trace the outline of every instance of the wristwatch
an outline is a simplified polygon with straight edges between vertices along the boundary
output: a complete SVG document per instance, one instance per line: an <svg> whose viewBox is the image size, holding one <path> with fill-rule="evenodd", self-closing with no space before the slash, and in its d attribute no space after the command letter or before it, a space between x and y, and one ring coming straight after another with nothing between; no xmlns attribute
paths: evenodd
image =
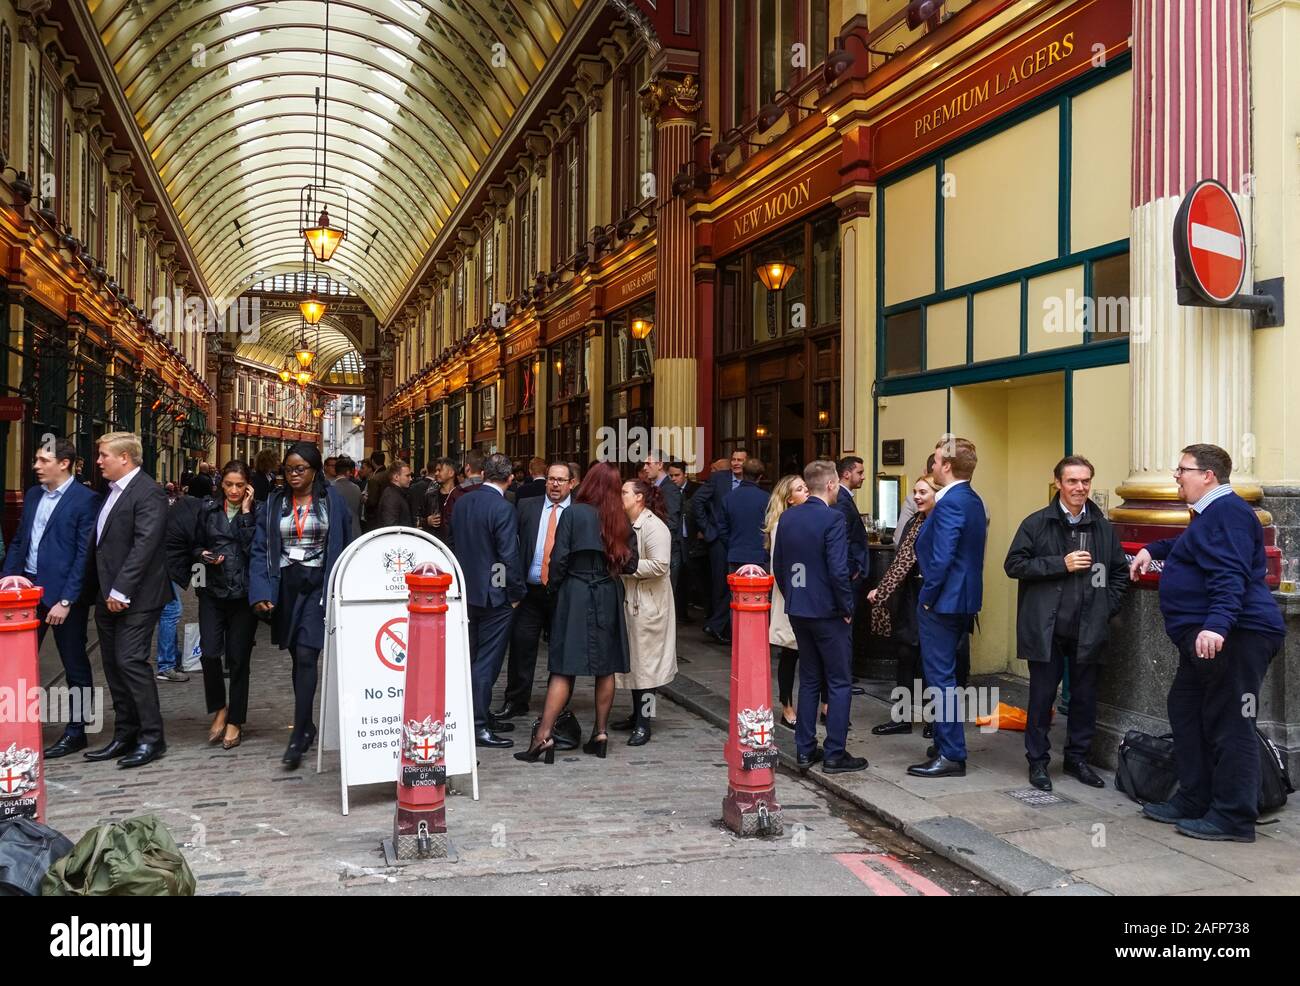
<svg viewBox="0 0 1300 986"><path fill-rule="evenodd" d="M59 605L69 608L72 604L70 600L59 600Z"/></svg>

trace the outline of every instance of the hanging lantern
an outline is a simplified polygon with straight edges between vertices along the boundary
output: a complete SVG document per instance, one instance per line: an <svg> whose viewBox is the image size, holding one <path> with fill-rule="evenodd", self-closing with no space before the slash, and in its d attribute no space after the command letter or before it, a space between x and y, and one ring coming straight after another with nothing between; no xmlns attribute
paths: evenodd
<svg viewBox="0 0 1300 986"><path fill-rule="evenodd" d="M633 338L639 340L643 340L648 337L652 330L654 324L651 318L644 317L633 318L630 328L630 331Z"/></svg>
<svg viewBox="0 0 1300 986"><path fill-rule="evenodd" d="M770 261L759 266L757 274L761 282L771 291L778 291L784 288L796 271L795 265L781 261Z"/></svg>
<svg viewBox="0 0 1300 986"><path fill-rule="evenodd" d="M362 415L358 414L354 414L352 421L354 427L361 427L363 420Z"/></svg>
<svg viewBox="0 0 1300 986"><path fill-rule="evenodd" d="M302 369L296 373L295 378L299 386L305 388L312 379L313 375L309 370Z"/></svg>
<svg viewBox="0 0 1300 986"><path fill-rule="evenodd" d="M309 325L317 325L327 310L325 303L319 299L314 288L310 295L299 302L299 308L305 322Z"/></svg>
<svg viewBox="0 0 1300 986"><path fill-rule="evenodd" d="M322 208L315 224L302 230L302 233L317 262L328 262L346 235L346 230L332 226L327 208Z"/></svg>
<svg viewBox="0 0 1300 986"><path fill-rule="evenodd" d="M288 383L292 376L293 372L290 367L288 357L286 357L285 363L278 372L278 376L282 383Z"/></svg>
<svg viewBox="0 0 1300 986"><path fill-rule="evenodd" d="M321 407L317 406L312 408L312 416L318 419L322 417L324 412Z"/></svg>
<svg viewBox="0 0 1300 986"><path fill-rule="evenodd" d="M295 351L294 355L301 370L309 370L316 355L304 339Z"/></svg>

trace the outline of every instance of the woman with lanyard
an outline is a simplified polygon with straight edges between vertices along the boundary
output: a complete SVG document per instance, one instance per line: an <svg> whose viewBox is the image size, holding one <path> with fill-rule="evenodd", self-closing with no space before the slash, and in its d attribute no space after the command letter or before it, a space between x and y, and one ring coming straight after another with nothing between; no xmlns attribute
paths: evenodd
<svg viewBox="0 0 1300 986"><path fill-rule="evenodd" d="M290 446L282 466L287 485L270 492L263 522L258 524L251 551L249 598L259 615L270 615L273 642L292 654L295 703L293 731L281 762L289 769L296 769L317 735L313 714L320 654L325 642L325 592L335 563L354 536L349 509L341 494L325 480L320 452L313 444L302 442Z"/></svg>

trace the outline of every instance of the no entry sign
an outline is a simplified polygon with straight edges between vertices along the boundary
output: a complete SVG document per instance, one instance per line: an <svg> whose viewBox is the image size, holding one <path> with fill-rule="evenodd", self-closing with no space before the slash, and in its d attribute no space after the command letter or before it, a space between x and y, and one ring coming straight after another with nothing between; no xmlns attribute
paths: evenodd
<svg viewBox="0 0 1300 986"><path fill-rule="evenodd" d="M1238 209L1228 189L1214 179L1197 183L1185 198L1175 218L1174 229L1175 255L1181 282L1207 303L1227 306L1240 293L1246 271L1246 243L1244 226Z"/></svg>

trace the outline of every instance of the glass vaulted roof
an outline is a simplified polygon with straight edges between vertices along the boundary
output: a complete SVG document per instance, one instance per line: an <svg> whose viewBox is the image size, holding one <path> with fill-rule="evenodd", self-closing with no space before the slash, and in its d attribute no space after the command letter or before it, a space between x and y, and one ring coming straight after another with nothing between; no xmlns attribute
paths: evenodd
<svg viewBox="0 0 1300 986"><path fill-rule="evenodd" d="M349 235L328 265L329 273L358 293L385 323L426 252L525 96L583 0L278 0L257 4L199 0L89 0L96 27L212 294L232 298L265 272L301 269L303 246L298 219L299 190L313 179L315 90L324 88L326 7L329 14L328 179L346 186L352 204Z"/></svg>

